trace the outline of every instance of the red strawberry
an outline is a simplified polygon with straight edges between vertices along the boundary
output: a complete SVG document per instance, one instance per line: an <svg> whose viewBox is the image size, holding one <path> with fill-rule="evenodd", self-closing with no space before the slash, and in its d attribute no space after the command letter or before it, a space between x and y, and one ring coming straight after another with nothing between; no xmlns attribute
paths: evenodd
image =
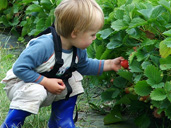
<svg viewBox="0 0 171 128"><path fill-rule="evenodd" d="M124 69L128 69L129 66L128 61L129 60L123 60L121 61L121 65Z"/></svg>

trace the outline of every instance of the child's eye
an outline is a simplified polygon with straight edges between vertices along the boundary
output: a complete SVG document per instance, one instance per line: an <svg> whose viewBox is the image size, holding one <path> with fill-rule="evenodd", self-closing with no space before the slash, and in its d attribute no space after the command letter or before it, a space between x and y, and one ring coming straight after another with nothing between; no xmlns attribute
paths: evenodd
<svg viewBox="0 0 171 128"><path fill-rule="evenodd" d="M97 35L95 34L90 35L93 37Z"/></svg>

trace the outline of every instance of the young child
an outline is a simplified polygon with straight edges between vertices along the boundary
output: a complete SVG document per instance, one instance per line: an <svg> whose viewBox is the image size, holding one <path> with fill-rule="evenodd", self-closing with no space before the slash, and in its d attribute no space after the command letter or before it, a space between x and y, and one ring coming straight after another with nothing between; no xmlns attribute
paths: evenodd
<svg viewBox="0 0 171 128"><path fill-rule="evenodd" d="M25 118L31 114L37 114L40 107L52 105L51 117L48 122L48 128L75 128L73 117L73 113L76 101L78 95L84 92L81 82L83 78L82 75L100 75L104 71L118 71L121 67L120 62L125 58L119 57L114 59L104 60L91 59L87 57L86 49L96 38L96 34L102 27L104 22L104 18L103 13L100 7L95 0L63 0L57 7L55 11L55 29L58 35L62 48L62 58L64 63L59 69L56 75L58 76L64 74L70 66L72 61L73 51L73 47L76 47L77 50L75 62L77 66L77 70L72 72L72 77L68 81L72 89L72 94L71 92L70 97L67 101L65 98L67 94L67 90L66 85L63 79L55 78L50 78L43 75L42 76L43 72L50 72L55 64L55 51L53 37L51 33L40 36L31 40L28 44L25 50L21 53L19 57L14 64L11 70L8 71L6 76L1 82L6 84L5 90L10 101L10 109L5 120L1 126L1 128L13 128L15 127L20 128L24 123Z"/></svg>

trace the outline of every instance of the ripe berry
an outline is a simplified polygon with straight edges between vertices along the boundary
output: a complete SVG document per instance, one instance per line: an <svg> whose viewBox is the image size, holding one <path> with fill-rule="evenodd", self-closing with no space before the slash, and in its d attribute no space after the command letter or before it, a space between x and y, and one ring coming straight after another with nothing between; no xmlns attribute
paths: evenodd
<svg viewBox="0 0 171 128"><path fill-rule="evenodd" d="M128 61L129 60L123 60L121 61L121 65L124 69L128 69L129 66Z"/></svg>
<svg viewBox="0 0 171 128"><path fill-rule="evenodd" d="M130 93L129 88L125 88L125 93L129 94Z"/></svg>

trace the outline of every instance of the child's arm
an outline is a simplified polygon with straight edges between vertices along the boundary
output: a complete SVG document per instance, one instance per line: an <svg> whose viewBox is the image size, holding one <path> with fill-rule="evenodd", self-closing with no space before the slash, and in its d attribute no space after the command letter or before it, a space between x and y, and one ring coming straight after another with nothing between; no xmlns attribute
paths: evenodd
<svg viewBox="0 0 171 128"><path fill-rule="evenodd" d="M125 59L122 57L118 57L118 58L107 60L105 60L104 65L103 71L112 71L110 70L118 71L121 67L121 61Z"/></svg>

